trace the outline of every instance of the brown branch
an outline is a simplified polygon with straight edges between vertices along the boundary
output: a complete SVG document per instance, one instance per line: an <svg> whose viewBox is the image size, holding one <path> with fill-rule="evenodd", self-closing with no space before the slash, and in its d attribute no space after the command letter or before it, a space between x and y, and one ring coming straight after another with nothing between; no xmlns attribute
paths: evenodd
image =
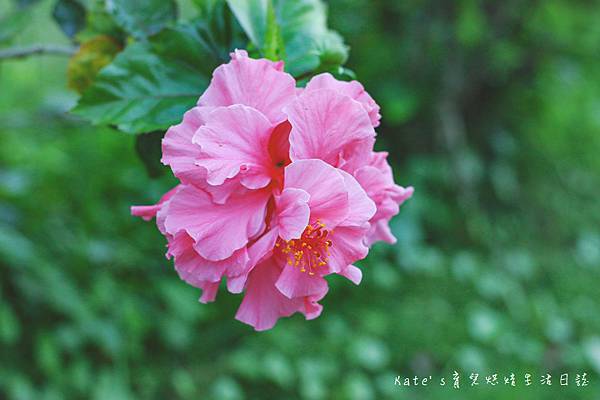
<svg viewBox="0 0 600 400"><path fill-rule="evenodd" d="M7 59L16 59L25 58L34 55L41 55L45 54L54 55L71 56L76 52L77 48L72 46L67 46L51 44L38 44L26 47L16 47L0 50L0 60Z"/></svg>

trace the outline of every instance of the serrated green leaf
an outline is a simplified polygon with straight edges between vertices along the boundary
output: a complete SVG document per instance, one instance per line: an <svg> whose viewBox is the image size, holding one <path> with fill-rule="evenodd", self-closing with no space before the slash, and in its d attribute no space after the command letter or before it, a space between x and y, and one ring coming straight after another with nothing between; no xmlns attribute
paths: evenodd
<svg viewBox="0 0 600 400"><path fill-rule="evenodd" d="M56 3L52 13L54 19L64 33L69 37L74 37L78 32L82 30L85 25L86 15L86 11L83 5L79 2L75 0L58 0Z"/></svg>
<svg viewBox="0 0 600 400"><path fill-rule="evenodd" d="M107 9L119 26L134 37L138 39L142 39L158 32L168 24L175 21L177 14L177 7L174 0L107 0Z"/></svg>
<svg viewBox="0 0 600 400"><path fill-rule="evenodd" d="M211 43L207 42L201 34L197 26L190 23L181 23L174 27L169 27L164 29L159 33L151 38L149 43L155 53L159 54L163 57L169 59L173 59L191 66L196 67L206 76L211 76L212 72L220 63L219 54L213 49Z"/></svg>
<svg viewBox="0 0 600 400"><path fill-rule="evenodd" d="M193 106L208 84L208 79L199 68L157 53L147 44L133 43L116 57L114 61L99 73L95 82L84 94L72 112L87 119L96 124L108 124L115 125L122 131L133 134L165 129L178 122L185 111Z"/></svg>
<svg viewBox="0 0 600 400"><path fill-rule="evenodd" d="M286 69L295 76L301 76L311 72L335 69L345 62L349 51L339 35L327 28L326 8L322 0L271 0L274 12L274 16L285 52ZM261 52L265 56L271 55L273 48L272 28L270 28L269 7L270 0L226 0L240 24L252 42Z"/></svg>

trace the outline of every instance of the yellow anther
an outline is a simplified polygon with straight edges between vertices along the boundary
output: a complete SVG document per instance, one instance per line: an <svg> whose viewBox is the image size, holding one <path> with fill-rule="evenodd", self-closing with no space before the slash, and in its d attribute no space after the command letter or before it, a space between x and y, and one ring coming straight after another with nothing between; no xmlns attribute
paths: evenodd
<svg viewBox="0 0 600 400"><path fill-rule="evenodd" d="M311 275L315 275L318 267L319 268L327 265L328 255L330 255L330 247L334 246L330 239L332 232L324 229L325 224L318 220L306 227L300 238L294 239L287 241L280 239L275 245L281 253L286 255L287 259L287 265L299 268L301 272L307 272Z"/></svg>

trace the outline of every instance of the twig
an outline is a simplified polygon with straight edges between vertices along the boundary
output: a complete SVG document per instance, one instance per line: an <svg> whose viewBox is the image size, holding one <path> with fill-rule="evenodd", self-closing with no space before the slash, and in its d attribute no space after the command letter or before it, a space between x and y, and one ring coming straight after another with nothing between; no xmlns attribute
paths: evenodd
<svg viewBox="0 0 600 400"><path fill-rule="evenodd" d="M7 59L14 59L25 58L34 55L48 54L55 55L62 55L71 56L76 52L77 48L72 46L68 46L49 44L38 44L26 47L16 47L0 50L0 60Z"/></svg>

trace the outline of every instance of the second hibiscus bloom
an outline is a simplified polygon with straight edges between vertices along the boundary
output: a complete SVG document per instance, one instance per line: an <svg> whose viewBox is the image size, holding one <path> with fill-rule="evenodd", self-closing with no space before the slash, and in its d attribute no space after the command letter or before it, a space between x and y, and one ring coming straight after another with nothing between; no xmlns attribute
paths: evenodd
<svg viewBox="0 0 600 400"><path fill-rule="evenodd" d="M353 263L365 257L371 244L380 240L395 242L387 223L398 211L399 205L412 195L413 189L396 185L384 153L374 153L375 127L379 125L379 107L358 82L340 82L329 74L317 75L303 88L297 88L294 78L283 71L283 63L249 58L245 51L237 50L229 63L218 67L209 86L194 108L185 114L181 123L170 128L163 139L163 163L168 164L181 183L169 192L155 206L133 206L132 214L149 219L156 216L158 227L168 241L167 257L174 257L175 268L182 279L203 290L201 302L213 301L224 277L231 293L246 292L236 318L260 330L271 329L279 317L301 312L309 319L319 316L323 307L317 303L328 293L326 275L339 274L358 284L362 273Z"/></svg>

